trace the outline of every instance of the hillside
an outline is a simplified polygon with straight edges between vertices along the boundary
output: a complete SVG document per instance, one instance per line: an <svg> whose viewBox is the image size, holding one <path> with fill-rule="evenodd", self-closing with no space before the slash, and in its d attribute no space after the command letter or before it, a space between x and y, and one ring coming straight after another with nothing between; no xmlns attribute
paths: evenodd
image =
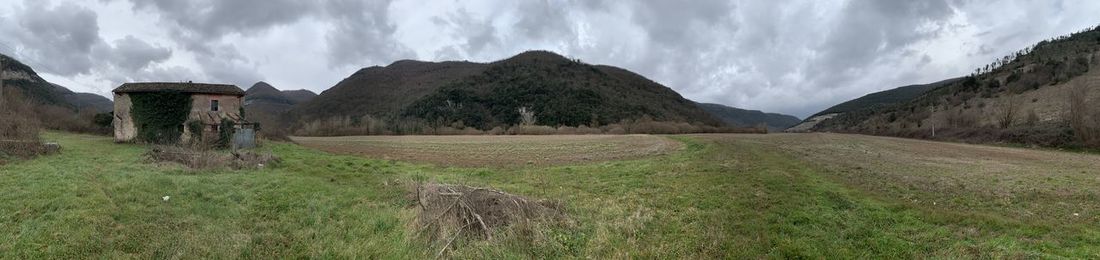
<svg viewBox="0 0 1100 260"><path fill-rule="evenodd" d="M246 117L251 121L260 123L262 128L284 128L287 124L285 117L286 112L293 108L297 104L311 100L316 94L307 90L281 91L267 83L262 81L256 83L246 91L244 105Z"/></svg>
<svg viewBox="0 0 1100 260"><path fill-rule="evenodd" d="M729 125L740 127L752 127L761 124L766 124L769 132L780 132L799 123L801 120L796 117L788 115L773 113L766 113L755 110L748 110L726 106L720 104L700 103L699 106L706 111Z"/></svg>
<svg viewBox="0 0 1100 260"><path fill-rule="evenodd" d="M710 125L722 125L722 123L672 90L631 72L607 66L594 66L575 61L550 52L540 51L531 51L500 61L492 63L481 73L444 86L437 91L416 101L403 111L402 116L431 120L441 120L445 124L452 124L457 122L482 129L520 124L519 108L527 108L534 112L536 124L554 126L604 125L630 119L650 117L657 121L700 123Z"/></svg>
<svg viewBox="0 0 1100 260"><path fill-rule="evenodd" d="M859 110L892 105L909 101L918 97L928 91L951 83L961 78L955 78L929 84L904 86L884 91L872 93L831 107L818 113L813 116L835 113L844 113Z"/></svg>
<svg viewBox="0 0 1100 260"><path fill-rule="evenodd" d="M435 91L443 85L474 74L484 70L485 65L467 62L442 62L438 63L402 60L385 67L371 67L362 69L321 93L315 98L292 109L291 114L303 121L349 116L359 117L365 115L382 116L394 116L410 103Z"/></svg>
<svg viewBox="0 0 1100 260"><path fill-rule="evenodd" d="M1090 134L1100 129L1100 111L1093 105L1100 97L1100 71L1096 70L1100 63L1100 27L1040 42L1034 46L997 60L965 77L944 82L942 86L932 88L908 101L840 113L812 127L816 131L849 132L981 142L1008 142L1061 147L1100 144L1100 134ZM938 136L931 136L933 127L938 128Z"/></svg>
<svg viewBox="0 0 1100 260"><path fill-rule="evenodd" d="M467 126L485 130L493 127L515 125L520 122L519 108L526 108L534 113L536 124L554 126L606 125L626 120L646 118L658 121L684 122L715 126L724 124L671 89L629 71L609 66L585 64L547 51L529 51L504 60L488 63L399 61L385 67L373 67L362 69L312 100L292 109L291 115L304 121L346 116L356 118L367 116L403 122L425 122L432 125Z"/></svg>
<svg viewBox="0 0 1100 260"><path fill-rule="evenodd" d="M910 101L918 97L928 91L954 82L962 78L954 78L929 84L905 86L883 91L873 93L851 100L844 102L826 109L811 116L805 120L791 127L791 131L796 132L805 131L814 128L819 124L840 114L847 113L869 113L875 110Z"/></svg>
<svg viewBox="0 0 1100 260"><path fill-rule="evenodd" d="M74 92L62 86L48 82L40 77L32 68L17 60L0 53L0 58L4 61L3 66L0 70L0 75L4 80L5 91L17 91L25 98L38 104L55 106L75 111L89 109L97 113L113 111L113 102L108 98L95 94Z"/></svg>
<svg viewBox="0 0 1100 260"><path fill-rule="evenodd" d="M62 86L50 83L55 87L55 92L61 94L65 102L80 110L89 109L97 113L104 113L113 111L114 107L113 101L107 98L97 94L87 93L80 93L74 92Z"/></svg>
<svg viewBox="0 0 1100 260"><path fill-rule="evenodd" d="M307 102L318 96L317 94L309 90L302 89L300 90L285 90L281 91L284 96L289 100L295 104Z"/></svg>

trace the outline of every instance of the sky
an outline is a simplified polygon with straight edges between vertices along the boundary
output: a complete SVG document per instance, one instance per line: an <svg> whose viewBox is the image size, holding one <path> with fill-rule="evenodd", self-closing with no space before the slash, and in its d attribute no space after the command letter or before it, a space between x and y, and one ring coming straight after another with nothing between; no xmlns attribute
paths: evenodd
<svg viewBox="0 0 1100 260"><path fill-rule="evenodd" d="M623 67L671 88L691 100L794 115L802 118L835 104L876 91L963 76L993 60L1047 39L1100 25L1100 0L932 0L910 1L876 0L726 0L633 0L629 1L549 0L230 0L0 0L0 51L32 66L43 78L79 92L90 92L110 97L110 90L127 81L184 81L230 83L246 88L261 80L283 90L306 89L321 92L363 67L382 66L404 59L432 61L461 60L488 62L504 59L527 50L549 50L583 62Z"/></svg>

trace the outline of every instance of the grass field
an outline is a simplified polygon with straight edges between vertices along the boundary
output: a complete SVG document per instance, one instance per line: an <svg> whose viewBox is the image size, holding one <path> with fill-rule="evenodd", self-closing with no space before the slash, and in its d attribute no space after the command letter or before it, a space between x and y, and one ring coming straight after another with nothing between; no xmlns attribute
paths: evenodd
<svg viewBox="0 0 1100 260"><path fill-rule="evenodd" d="M431 164L441 166L488 167L507 168L529 165L541 166L564 165L614 160L635 159L658 155L666 155L682 148L681 143L660 136L644 135L551 135L531 136L509 135L503 136L469 135L457 136L360 136L338 137L293 137L294 142L313 148L334 153L357 155L378 159L392 159Z"/></svg>
<svg viewBox="0 0 1100 260"><path fill-rule="evenodd" d="M779 135L704 135L670 136L682 147L665 155L549 166L470 168L437 166L330 154L291 144L271 144L265 147L285 159L280 165L258 170L234 171L192 171L176 166L141 161L142 146L112 143L110 138L52 133L46 137L64 145L64 153L0 166L0 258L301 258L432 258L439 248L414 236L409 223L415 218L404 186L414 180L489 186L517 194L560 201L577 224L571 227L549 227L535 235L502 230L489 241L461 241L452 258L793 258L1095 258L1100 257L1100 190L1100 156L1046 151L831 134Z"/></svg>

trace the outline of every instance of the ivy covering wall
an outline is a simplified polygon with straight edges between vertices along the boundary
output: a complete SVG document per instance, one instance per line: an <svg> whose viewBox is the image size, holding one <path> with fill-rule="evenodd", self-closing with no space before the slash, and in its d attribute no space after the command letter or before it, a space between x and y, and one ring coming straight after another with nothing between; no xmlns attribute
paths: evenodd
<svg viewBox="0 0 1100 260"><path fill-rule="evenodd" d="M137 137L139 141L164 144L177 143L183 132L184 124L190 113L192 101L190 94L178 92L153 92L149 93L131 93L130 98L132 103L131 116L137 129Z"/></svg>

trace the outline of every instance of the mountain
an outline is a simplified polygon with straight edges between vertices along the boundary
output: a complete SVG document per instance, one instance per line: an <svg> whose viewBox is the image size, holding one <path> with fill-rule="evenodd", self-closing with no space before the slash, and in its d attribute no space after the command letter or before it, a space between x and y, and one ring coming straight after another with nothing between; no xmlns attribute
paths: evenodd
<svg viewBox="0 0 1100 260"><path fill-rule="evenodd" d="M954 78L934 83L919 85L912 85L900 87L889 90L873 93L833 106L814 115L815 116L834 113L842 113L877 107L887 106L912 100L932 89L952 83L962 78Z"/></svg>
<svg viewBox="0 0 1100 260"><path fill-rule="evenodd" d="M114 107L113 101L100 95L89 93L71 93L64 96L66 102L82 110L85 109L89 109L97 113L104 113L113 111Z"/></svg>
<svg viewBox="0 0 1100 260"><path fill-rule="evenodd" d="M965 77L935 83L929 86L893 91L899 93L878 95L897 102L876 103L863 100L836 110L826 110L807 120L820 122L803 129L815 131L852 132L858 133L956 140L974 142L1002 142L1021 143L1045 146L1076 146L1094 144L1100 146L1100 131L1100 109L1093 105L1100 100L1100 26L1069 35L1042 41L1031 47L1003 57Z"/></svg>
<svg viewBox="0 0 1100 260"><path fill-rule="evenodd" d="M790 127L792 132L807 131L826 121L825 119L830 119L840 114L853 112L856 113L865 113L893 105L910 101L930 90L956 82L963 78L953 78L934 83L919 85L910 85L873 93L851 100L836 105L810 116L805 120Z"/></svg>
<svg viewBox="0 0 1100 260"><path fill-rule="evenodd" d="M311 91L302 89L303 90L287 90L281 91L284 96L292 102L296 104L305 102L309 101L318 96L317 94Z"/></svg>
<svg viewBox="0 0 1100 260"><path fill-rule="evenodd" d="M292 114L299 117L304 121L334 117L371 115L378 116L394 116L414 101L434 92L444 85L481 72L487 65L467 62L439 62L439 63L402 60L385 67L376 66L362 69L310 100L293 109Z"/></svg>
<svg viewBox="0 0 1100 260"><path fill-rule="evenodd" d="M392 118L425 121L443 125L453 125L457 123L482 129L519 124L520 118L519 109L525 108L534 113L537 124L553 126L604 125L632 119L649 118L658 121L686 122L717 126L723 123L671 89L629 71L610 66L590 65L547 51L528 51L504 60L491 63L399 61L384 67L373 67L362 69L312 100L292 109L292 114L304 120L322 119L338 116Z"/></svg>
<svg viewBox="0 0 1100 260"><path fill-rule="evenodd" d="M726 106L725 105L708 103L701 103L697 105L712 115L729 125L739 127L753 127L760 124L766 124L769 132L779 132L784 130L801 122L801 120L795 116L773 113L767 113L755 110L748 110Z"/></svg>
<svg viewBox="0 0 1100 260"><path fill-rule="evenodd" d="M287 123L285 119L285 113L297 104L311 100L316 94L307 90L281 91L267 83L262 81L256 83L246 91L244 99L244 106L246 118L252 121L261 123L261 126L282 127Z"/></svg>
<svg viewBox="0 0 1100 260"><path fill-rule="evenodd" d="M9 91L16 90L25 98L40 104L55 106L75 111L89 109L98 113L113 111L113 101L105 97L95 94L74 92L62 86L48 82L40 77L33 69L19 61L0 53L0 57L3 61L3 68L0 68L0 74L3 78L4 87Z"/></svg>
<svg viewBox="0 0 1100 260"><path fill-rule="evenodd" d="M316 94L308 90L280 91L269 84L261 81L256 83L246 91L245 102L245 107L263 107L267 110L278 113L282 113L287 111L293 106L300 103L308 101L317 96Z"/></svg>

